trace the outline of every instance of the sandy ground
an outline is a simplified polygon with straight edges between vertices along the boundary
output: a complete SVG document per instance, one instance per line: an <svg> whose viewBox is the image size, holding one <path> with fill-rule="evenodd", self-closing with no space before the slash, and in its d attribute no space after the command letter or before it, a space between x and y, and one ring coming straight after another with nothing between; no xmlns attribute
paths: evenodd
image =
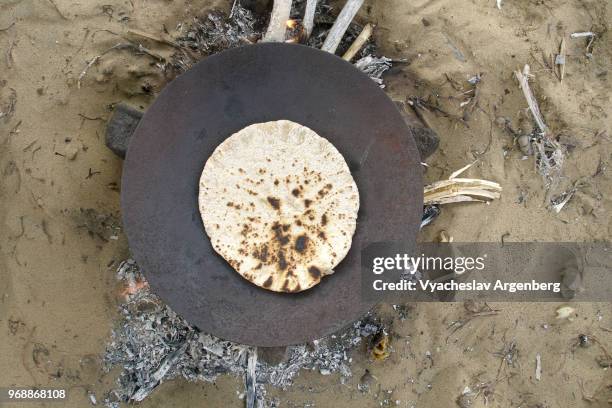
<svg viewBox="0 0 612 408"><path fill-rule="evenodd" d="M117 263L128 256L127 242L121 231L118 190L122 163L103 144L104 125L113 104L124 100L146 109L165 83L148 57L122 51L104 54L79 85L78 79L88 61L117 43L128 27L158 33L214 6L228 9L227 1L184 0L2 0L0 6L0 110L4 112L15 98L14 113L0 120L0 386L50 386L70 389L69 407L88 407L87 390L100 397L112 386L116 373L103 374L99 360L116 318L117 286L114 273ZM398 100L410 96L430 97L451 115L463 116L461 88L468 89L467 78L482 72L478 104L465 124L454 118L425 113L430 124L441 136L440 150L429 159L428 181L437 180L479 157L480 161L467 174L500 182L504 189L502 198L489 205L453 205L422 233L422 241L433 240L443 228L458 241L527 241L585 241L610 239L610 173L606 166L611 160L610 77L612 46L609 32L612 9L606 0L506 0L498 11L493 0L386 0L367 1L359 18L377 23L376 36L384 55L408 61L395 66L386 78L389 94ZM555 321L555 304L494 304L498 315L475 318L454 333L448 325L469 315L462 304L412 304L403 322L394 311L383 307L380 315L393 322L392 354L385 362L371 362L362 348L354 351L353 376L345 385L337 377L304 372L290 391L270 390L285 407L372 407L378 406L453 407L464 388L485 384L472 407L604 407L612 397L612 376L595 361L604 352L597 344L585 349L572 347L580 333L594 336L602 346L612 351L612 307L608 304L577 303L573 321ZM587 183L558 215L545 209L542 179L535 173L533 158L523 160L509 133L492 122L506 116L517 130L522 126L526 104L511 72L527 63L532 66L534 88L545 118L555 135L575 146L568 157L560 190L584 176ZM192 384L178 380L161 385L142 407L241 407L242 380L224 376L214 384ZM566 76L561 83L544 62L557 50L562 35L589 29L601 34L593 45L591 60L585 57L585 40L567 40ZM505 364L497 353L514 342L517 352L512 365ZM373 376L369 392L360 392L356 386L367 368ZM535 363L538 352L542 360L542 379L535 380ZM157 52L168 56L172 50L155 44L147 44Z"/></svg>

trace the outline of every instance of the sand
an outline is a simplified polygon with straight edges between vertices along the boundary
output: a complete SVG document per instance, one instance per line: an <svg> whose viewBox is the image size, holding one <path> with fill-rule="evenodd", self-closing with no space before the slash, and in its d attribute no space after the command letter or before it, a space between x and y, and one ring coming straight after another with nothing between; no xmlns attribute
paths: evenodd
<svg viewBox="0 0 612 408"><path fill-rule="evenodd" d="M115 322L119 290L113 274L118 262L128 257L128 246L120 225L119 198L121 163L102 143L111 105L123 100L146 109L166 83L150 58L123 51L106 53L77 85L87 63L121 40L113 33L124 33L128 27L160 34L165 26L171 34L176 24L215 6L227 9L230 2L195 0L113 0L77 2L65 0L4 0L0 5L0 108L4 112L13 94L17 96L14 114L0 122L0 386L51 386L70 390L69 408L88 406L88 390L100 398L112 385L117 372L103 373L99 359ZM596 173L611 160L610 112L612 43L609 32L612 10L607 1L547 0L506 0L498 11L494 1L413 0L367 1L359 17L377 24L375 35L384 55L408 61L395 66L386 77L387 91L395 98L436 95L442 109L461 117L464 99L446 77L467 87L466 79L482 72L478 105L466 123L426 112L427 121L441 136L440 150L428 159L427 181L437 180L480 157L467 175L495 180L504 186L502 198L488 205L452 205L420 235L422 241L432 240L444 229L458 241L526 241L580 241L611 239L610 205L611 188L609 169ZM603 353L596 344L589 348L573 348L579 333L593 336L612 351L612 309L609 303L578 303L573 321L555 321L555 304L492 304L498 315L475 318L454 333L450 324L469 315L462 304L411 304L406 321L386 306L379 313L393 323L392 354L385 362L371 362L363 349L353 351L353 378L343 385L338 378L305 371L289 391L271 390L284 407L304 406L367 407L396 404L403 407L453 407L466 386L488 383L472 406L491 407L604 407L612 396L610 371L599 367L595 358ZM512 73L527 63L532 66L533 86L548 126L575 147L567 158L560 191L583 176L589 185L580 190L558 215L545 208L542 179L536 174L532 157L523 161L508 132L492 123L498 117L508 117L517 129L526 105ZM241 407L242 379L223 377L214 384L191 384L178 380L161 385L141 407L196 406ZM585 40L566 40L568 57L563 83L545 67L541 57L557 51L561 35L590 29L602 33L593 46L591 60L584 56ZM497 353L514 342L518 352L510 366ZM358 391L357 384L367 368L374 377L369 392ZM542 379L535 380L535 363L538 352L542 361ZM173 50L153 43L147 46L164 56Z"/></svg>

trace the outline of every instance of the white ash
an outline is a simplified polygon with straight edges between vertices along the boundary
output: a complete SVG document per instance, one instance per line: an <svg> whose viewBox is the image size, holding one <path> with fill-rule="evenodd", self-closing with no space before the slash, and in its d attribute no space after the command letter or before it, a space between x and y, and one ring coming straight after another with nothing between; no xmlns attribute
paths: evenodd
<svg viewBox="0 0 612 408"><path fill-rule="evenodd" d="M218 52L243 45L253 44L261 39L265 30L268 16L260 16L246 7L242 6L241 1L236 1L233 6L229 17L223 12L215 10L202 17L194 17L191 22L179 25L180 33L175 41L182 48L171 57L170 63L159 65L168 74L178 74L186 71L200 59ZM379 86L384 87L382 76L392 65L392 60L383 56L376 57L376 44L370 39L357 54L358 59L354 65L373 79ZM312 33L305 45L315 48L320 48L335 20L335 9L329 5L327 0L317 2L314 25ZM336 52L339 55L343 55L357 37L364 27L353 21L344 36ZM303 14L306 1L299 0L294 2L290 17L299 20Z"/></svg>
<svg viewBox="0 0 612 408"><path fill-rule="evenodd" d="M117 278L126 284L128 288L140 288L128 297L119 307L121 320L114 330L103 359L105 370L109 371L112 367L119 366L123 368L117 381L117 387L108 394L104 401L107 407L118 408L120 402L135 402L143 400L162 382L173 378L182 377L190 381L202 381L213 382L219 375L228 374L245 377L247 392L249 386L254 387L256 407L275 407L277 402L266 398L266 384L285 389L291 385L301 369L316 370L324 375L338 372L343 379L351 376L349 352L366 338L379 332L383 326L373 317L368 316L336 334L309 344L288 347L285 360L277 365L271 365L256 359L254 380L248 374L248 364L256 349L252 347L228 341L203 333L186 322L149 290L137 265L133 260L127 260L120 265L117 271Z"/></svg>
<svg viewBox="0 0 612 408"><path fill-rule="evenodd" d="M382 79L382 75L389 69L392 67L392 60L386 57L377 57L370 55L365 56L356 61L354 65L363 72L376 82L383 89L385 86Z"/></svg>
<svg viewBox="0 0 612 408"><path fill-rule="evenodd" d="M565 149L560 144L546 136L541 132L535 131L532 135L531 140L534 148L536 159L536 167L539 174L543 177L546 188L554 187L561 176L565 157Z"/></svg>
<svg viewBox="0 0 612 408"><path fill-rule="evenodd" d="M232 10L231 18L221 11L215 10L202 17L194 17L190 23L180 25L180 34L175 42L180 45L181 49L171 57L171 63L163 67L165 71L171 70L177 73L185 72L200 59L227 49L256 42L263 35L258 26L257 16L249 10L237 4Z"/></svg>

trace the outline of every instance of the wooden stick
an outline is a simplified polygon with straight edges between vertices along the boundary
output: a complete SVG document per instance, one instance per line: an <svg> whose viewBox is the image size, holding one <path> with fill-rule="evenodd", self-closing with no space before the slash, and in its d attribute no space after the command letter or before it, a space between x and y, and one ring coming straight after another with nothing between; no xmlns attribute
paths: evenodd
<svg viewBox="0 0 612 408"><path fill-rule="evenodd" d="M519 71L515 71L515 75L520 85L524 95L527 101L528 105L533 117L541 132L547 137L549 132L548 128L544 122L540 112L538 104L529 86L528 82L528 78L530 70L529 65L525 65L523 72Z"/></svg>
<svg viewBox="0 0 612 408"><path fill-rule="evenodd" d="M176 48L181 49L180 45L173 40L169 38L161 37L139 30L135 29L128 29L126 34L132 35L143 38L160 43L171 46Z"/></svg>
<svg viewBox="0 0 612 408"><path fill-rule="evenodd" d="M258 357L257 354L257 348L253 348L253 350L249 352L248 351L247 369L245 373L246 402L246 408L255 408L256 402L256 366Z"/></svg>
<svg viewBox="0 0 612 408"><path fill-rule="evenodd" d="M565 52L565 38L562 38L560 45L559 56L559 62L560 68L559 66L560 82L564 81L563 80L565 71L565 61L566 57Z"/></svg>
<svg viewBox="0 0 612 408"><path fill-rule="evenodd" d="M314 19L317 2L317 0L307 0L303 19L302 24L306 33L306 40L311 36L314 25Z"/></svg>
<svg viewBox="0 0 612 408"><path fill-rule="evenodd" d="M331 53L335 53L345 33L353 19L365 0L347 0L347 1L337 18L329 32L320 50L326 51Z"/></svg>
<svg viewBox="0 0 612 408"><path fill-rule="evenodd" d="M373 30L373 24L368 23L363 29L359 35L352 44L343 56L342 58L347 61L351 61L367 41L372 34Z"/></svg>
<svg viewBox="0 0 612 408"><path fill-rule="evenodd" d="M292 0L274 0L274 2L269 24L263 39L264 42L284 42L287 28L287 21L289 20L292 2Z"/></svg>

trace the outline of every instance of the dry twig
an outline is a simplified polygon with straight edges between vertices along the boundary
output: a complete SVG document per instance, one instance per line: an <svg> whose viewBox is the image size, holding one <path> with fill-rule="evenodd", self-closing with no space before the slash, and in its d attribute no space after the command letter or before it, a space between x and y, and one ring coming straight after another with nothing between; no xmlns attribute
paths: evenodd
<svg viewBox="0 0 612 408"><path fill-rule="evenodd" d="M82 80L86 75L89 69L99 61L101 57L110 52L114 50L125 49L132 49L147 55L159 61L165 61L164 57L146 48L140 44L136 44L129 42L125 43L119 43L101 53L101 54L94 57L88 62L86 66L80 74L77 81L77 88L80 89L81 87Z"/></svg>
<svg viewBox="0 0 612 408"><path fill-rule="evenodd" d="M474 162L452 173L448 180L440 180L424 187L424 205L440 204L444 204L460 202L487 202L499 198L501 195L502 187L496 182L481 179L465 178L458 178L459 175L473 165Z"/></svg>
<svg viewBox="0 0 612 408"><path fill-rule="evenodd" d="M314 20L317 3L318 0L307 0L304 15L302 22L306 35L306 41L312 33L314 26Z"/></svg>
<svg viewBox="0 0 612 408"><path fill-rule="evenodd" d="M284 42L287 26L287 21L289 20L292 2L292 0L274 0L274 2L268 27L263 39L264 42Z"/></svg>
<svg viewBox="0 0 612 408"><path fill-rule="evenodd" d="M373 30L373 25L368 22L359 35L351 45L345 53L342 58L347 61L351 61L355 56L358 52L368 40L372 34Z"/></svg>
<svg viewBox="0 0 612 408"><path fill-rule="evenodd" d="M518 70L514 72L516 77L518 80L524 95L527 101L529 108L536 123L541 132L546 136L550 132L544 121L540 112L538 104L529 86L528 79L530 75L530 67L526 64L522 72Z"/></svg>
<svg viewBox="0 0 612 408"><path fill-rule="evenodd" d="M555 63L560 66L559 67L559 76L560 82L562 82L564 77L565 71L565 64L566 60L565 49L565 38L562 38L560 45L559 52L559 53L556 58Z"/></svg>
<svg viewBox="0 0 612 408"><path fill-rule="evenodd" d="M365 0L348 0L339 14L328 34L320 50L326 51L331 53L335 53L345 33L364 1Z"/></svg>
<svg viewBox="0 0 612 408"><path fill-rule="evenodd" d="M177 42L169 38L161 37L139 30L135 29L128 29L127 32L128 35L132 35L143 38L163 44L171 46L178 49L182 48Z"/></svg>

